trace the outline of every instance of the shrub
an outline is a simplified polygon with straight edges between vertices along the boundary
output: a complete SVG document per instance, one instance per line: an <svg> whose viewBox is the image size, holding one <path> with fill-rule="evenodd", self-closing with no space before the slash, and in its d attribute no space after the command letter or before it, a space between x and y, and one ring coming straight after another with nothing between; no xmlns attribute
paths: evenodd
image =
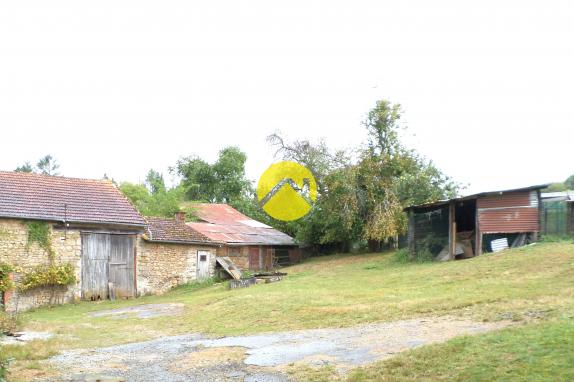
<svg viewBox="0 0 574 382"><path fill-rule="evenodd" d="M14 315L9 314L5 312L0 312L0 335L4 334L8 334L16 332L19 326L18 318Z"/></svg>
<svg viewBox="0 0 574 382"><path fill-rule="evenodd" d="M9 277L10 273L14 270L12 266L6 263L0 263L0 293L5 292L14 288L14 284L10 278Z"/></svg>
<svg viewBox="0 0 574 382"><path fill-rule="evenodd" d="M21 282L20 289L24 291L38 287L47 286L63 286L72 284L76 282L74 267L70 263L62 265L54 265L38 267L26 274L24 276Z"/></svg>
<svg viewBox="0 0 574 382"><path fill-rule="evenodd" d="M3 382L7 380L8 369L8 365L9 361L4 355L0 354L0 382Z"/></svg>
<svg viewBox="0 0 574 382"><path fill-rule="evenodd" d="M411 261L412 261L408 248L404 248L397 250L394 254L394 258L395 262L400 263L407 263Z"/></svg>
<svg viewBox="0 0 574 382"><path fill-rule="evenodd" d="M399 249L399 250L395 252L394 257L395 262L399 263L403 263L415 262L420 263L433 261L434 257L428 248L424 247L418 249L413 258L409 252L408 248Z"/></svg>

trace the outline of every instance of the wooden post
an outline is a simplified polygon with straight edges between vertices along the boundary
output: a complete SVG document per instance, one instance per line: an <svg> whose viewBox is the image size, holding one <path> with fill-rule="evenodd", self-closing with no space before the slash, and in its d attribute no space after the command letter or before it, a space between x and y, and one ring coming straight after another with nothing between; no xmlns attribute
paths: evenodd
<svg viewBox="0 0 574 382"><path fill-rule="evenodd" d="M477 202L475 213L475 256L480 256L482 253L482 234L480 228L480 221L479 216L480 212L478 208L478 199Z"/></svg>
<svg viewBox="0 0 574 382"><path fill-rule="evenodd" d="M410 256L413 258L415 257L415 250L416 252L415 243L415 228L414 213L412 209L410 209L408 215L408 234L407 232L408 238L408 247Z"/></svg>
<svg viewBox="0 0 574 382"><path fill-rule="evenodd" d="M454 201L449 202L449 256L450 260L454 260L455 256L456 248L455 250L456 242L456 231L455 210L456 206Z"/></svg>
<svg viewBox="0 0 574 382"><path fill-rule="evenodd" d="M569 234L573 233L574 213L574 202L567 202L566 215L566 233Z"/></svg>

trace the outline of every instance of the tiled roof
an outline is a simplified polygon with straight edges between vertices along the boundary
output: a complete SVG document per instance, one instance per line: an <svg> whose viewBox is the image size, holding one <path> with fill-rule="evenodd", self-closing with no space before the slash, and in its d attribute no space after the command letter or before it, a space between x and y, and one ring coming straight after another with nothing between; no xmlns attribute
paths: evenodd
<svg viewBox="0 0 574 382"><path fill-rule="evenodd" d="M197 216L202 222L198 222L186 223L191 227L213 240L223 242L230 244L245 245L249 244L258 245L296 245L294 239L288 235L262 223L248 217L226 204L195 204L193 207Z"/></svg>
<svg viewBox="0 0 574 382"><path fill-rule="evenodd" d="M216 244L216 242L182 222L171 219L167 219L154 217L146 217L147 222L146 231L148 241L161 242L168 242L195 243Z"/></svg>
<svg viewBox="0 0 574 382"><path fill-rule="evenodd" d="M123 225L144 226L145 221L132 204L110 180L94 180L42 175L38 174L0 171L0 217L5 217L54 221L62 221L84 223L119 224Z"/></svg>

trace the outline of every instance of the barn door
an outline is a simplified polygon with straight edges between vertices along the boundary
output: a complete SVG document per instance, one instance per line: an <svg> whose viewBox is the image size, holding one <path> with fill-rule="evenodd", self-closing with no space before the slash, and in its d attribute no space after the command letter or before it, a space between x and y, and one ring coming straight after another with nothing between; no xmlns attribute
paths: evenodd
<svg viewBox="0 0 574 382"><path fill-rule="evenodd" d="M196 277L198 281L202 281L208 279L210 274L209 275L210 262L211 264L210 257L210 251L198 250L197 253L197 275Z"/></svg>
<svg viewBox="0 0 574 382"><path fill-rule="evenodd" d="M260 251L259 247L249 247L249 269L256 270L260 269L261 268L260 255Z"/></svg>
<svg viewBox="0 0 574 382"><path fill-rule="evenodd" d="M134 296L134 239L132 235L112 235L110 241L109 273L110 293L113 293L113 297L118 298L125 298Z"/></svg>
<svg viewBox="0 0 574 382"><path fill-rule="evenodd" d="M108 263L110 251L110 235L104 234L84 233L82 236L82 278L81 282L82 288L82 298L92 300L107 299L108 295Z"/></svg>

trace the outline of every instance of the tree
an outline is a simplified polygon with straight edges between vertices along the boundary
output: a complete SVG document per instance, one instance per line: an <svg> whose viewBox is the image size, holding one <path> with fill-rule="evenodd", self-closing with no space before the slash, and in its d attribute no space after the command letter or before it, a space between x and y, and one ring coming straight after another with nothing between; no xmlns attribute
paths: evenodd
<svg viewBox="0 0 574 382"><path fill-rule="evenodd" d="M162 192L152 193L146 184L135 184L127 182L120 183L119 188L134 205L143 216L156 216L160 217L173 218L176 212L180 211L180 204L183 199L184 190L180 187L176 187Z"/></svg>
<svg viewBox="0 0 574 382"><path fill-rule="evenodd" d="M56 161L51 155L46 155L38 161L36 166L39 173L46 175L49 175L56 176L60 174L57 171L59 167L59 163L58 165Z"/></svg>
<svg viewBox="0 0 574 382"><path fill-rule="evenodd" d="M220 151L216 163L210 164L195 156L185 157L179 159L174 167L169 170L176 173L182 177L181 185L185 190L185 195L188 200L202 201L213 203L227 203L232 204L241 202L253 195L253 190L251 184L245 177L245 169L246 155L238 147L226 147Z"/></svg>
<svg viewBox="0 0 574 382"><path fill-rule="evenodd" d="M280 157L284 160L293 161L302 164L313 173L316 181L319 193L325 192L325 179L332 170L346 166L350 163L350 155L346 152L342 150L331 152L324 139L315 144L307 140L297 140L289 142L277 132L267 137L267 142L273 146L276 150L275 157Z"/></svg>
<svg viewBox="0 0 574 382"><path fill-rule="evenodd" d="M363 125L367 132L367 144L357 151L356 160L348 152L332 152L323 140L316 145L305 140L288 142L278 134L271 135L268 140L277 150L275 155L287 160L294 160L308 167L315 174L319 190L318 197L309 214L299 221L292 222L290 228L294 229L298 240L309 244L334 245L346 251L351 243L368 241L376 250L380 243L393 240L406 231L406 217L402 209L409 205L433 201L456 195L459 185L446 176L431 162L404 147L400 140L401 107L385 100L377 102L375 106L367 115ZM281 226L272 221L274 227Z"/></svg>
<svg viewBox="0 0 574 382"><path fill-rule="evenodd" d="M14 171L17 172L31 173L34 172L34 168L33 167L29 161L27 161L22 165L17 167Z"/></svg>
<svg viewBox="0 0 574 382"><path fill-rule="evenodd" d="M42 158L38 160L38 161L35 167L27 160L23 165L19 166L14 170L15 172L36 173L55 176L59 175L58 171L59 165L55 159L49 154Z"/></svg>
<svg viewBox="0 0 574 382"><path fill-rule="evenodd" d="M146 185L148 189L152 194L165 193L166 191L165 183L162 175L157 171L150 169L146 177Z"/></svg>

